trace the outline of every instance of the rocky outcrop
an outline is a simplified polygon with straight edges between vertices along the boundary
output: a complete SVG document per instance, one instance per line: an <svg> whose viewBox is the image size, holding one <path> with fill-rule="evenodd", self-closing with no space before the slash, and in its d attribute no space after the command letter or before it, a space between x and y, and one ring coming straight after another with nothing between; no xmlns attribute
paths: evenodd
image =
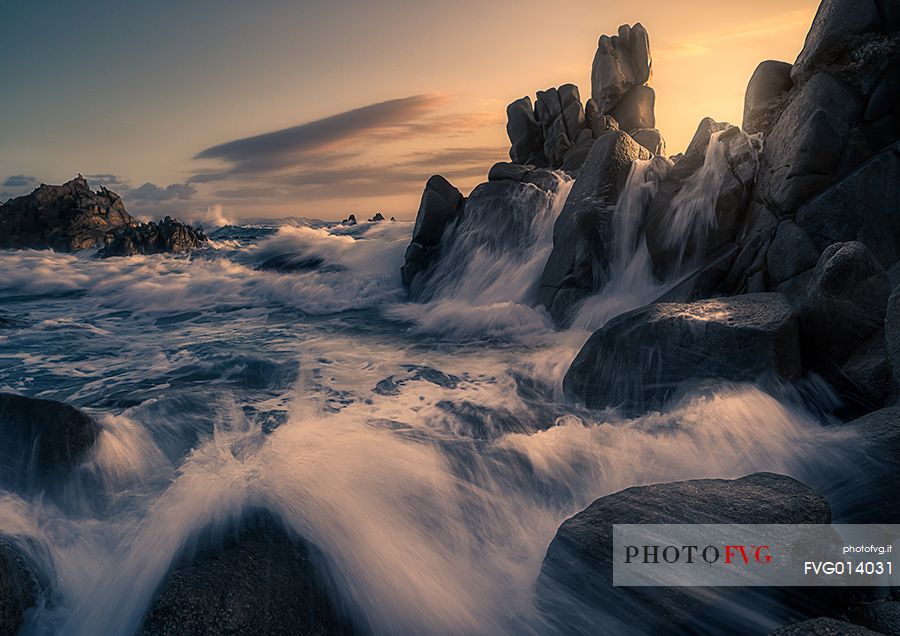
<svg viewBox="0 0 900 636"><path fill-rule="evenodd" d="M652 75L652 62L648 32L638 23L633 26L625 25L620 26L617 35L600 37L592 66L592 85L591 98L599 115L609 115L618 122L618 127L632 135L654 154L662 154L659 150L665 151L665 143L660 144L645 134L638 140L637 131L644 129L655 129L655 93L647 84ZM655 136L662 140L657 130Z"/></svg>
<svg viewBox="0 0 900 636"><path fill-rule="evenodd" d="M593 142L593 138L577 86L569 83L559 87L537 92L533 110L531 99L526 96L511 103L507 108L507 132L511 142L510 158L514 164L531 165L542 168L561 169L574 173L578 170Z"/></svg>
<svg viewBox="0 0 900 636"><path fill-rule="evenodd" d="M742 129L746 132L752 134L758 133L767 134L778 117L787 101L789 92L793 86L791 75L792 65L788 63L769 60L759 64L752 75L747 87L745 95Z"/></svg>
<svg viewBox="0 0 900 636"><path fill-rule="evenodd" d="M634 487L600 498L561 525L547 551L537 583L538 607L568 633L595 633L605 616L609 633L696 633L697 626L706 625L705 633L719 633L709 628L715 619L715 599L694 596L684 588L613 587L613 524L737 523L742 524L818 524L831 522L831 512L827 501L804 484L789 477L770 473L756 473L736 480L706 479ZM728 633L735 633L734 617L720 615L719 619L730 623ZM583 632L576 623L585 619L589 622Z"/></svg>
<svg viewBox="0 0 900 636"><path fill-rule="evenodd" d="M742 133L737 127L707 119L702 121L684 156L677 160L661 182L658 192L649 205L645 230L646 239L655 275L661 280L672 280L685 271L707 262L709 256L729 244L735 243L742 224L758 169L759 140Z"/></svg>
<svg viewBox="0 0 900 636"><path fill-rule="evenodd" d="M349 216L341 221L341 225L346 226L354 226L358 224L355 214L350 214Z"/></svg>
<svg viewBox="0 0 900 636"><path fill-rule="evenodd" d="M887 636L900 636L900 602L889 600L880 600L861 604L851 609L849 617L852 622Z"/></svg>
<svg viewBox="0 0 900 636"><path fill-rule="evenodd" d="M376 223L381 222L385 220L385 218L382 213L378 212L368 219L369 224L370 223Z"/></svg>
<svg viewBox="0 0 900 636"><path fill-rule="evenodd" d="M821 250L831 243L845 241L859 241L865 244L886 268L900 259L900 218L895 214L900 196L900 141L871 158L844 179L824 192L803 204L797 212L796 222L811 238L817 248Z"/></svg>
<svg viewBox="0 0 900 636"><path fill-rule="evenodd" d="M42 185L30 194L10 200L0 206L0 249L50 249L65 252L99 248L101 256L112 256L166 252L185 252L200 246L207 240L203 233L168 217L162 222L140 223L127 212L121 199L117 194L103 187L97 192L92 191L84 178L80 176L60 186Z"/></svg>
<svg viewBox="0 0 900 636"><path fill-rule="evenodd" d="M205 537L196 553L184 557L169 574L159 590L139 632L145 636L157 636L188 633L200 635L226 633L240 635L271 634L291 634L314 636L342 635L356 633L333 595L318 551L301 538L291 535L281 523L266 513L248 521L240 531L232 531L222 542Z"/></svg>
<svg viewBox="0 0 900 636"><path fill-rule="evenodd" d="M28 489L46 486L55 477L62 475L79 465L99 437L99 427L89 416L67 404L49 400L31 398L0 392L0 483Z"/></svg>
<svg viewBox="0 0 900 636"><path fill-rule="evenodd" d="M574 307L586 296L600 288L607 281L610 259L611 223L618 195L625 183L634 160L651 158L649 152L624 133L613 129L596 140L575 180L564 207L554 226L553 248L541 277L537 303L546 307L557 322L563 322Z"/></svg>
<svg viewBox="0 0 900 636"><path fill-rule="evenodd" d="M411 242L406 251L402 271L403 282L409 291L410 297L415 300L423 291L424 283L416 279L428 269L440 251L441 238L449 227L453 226L463 217L465 202L463 195L445 179L437 174L430 178L426 184L417 214Z"/></svg>
<svg viewBox="0 0 900 636"><path fill-rule="evenodd" d="M12 636L18 632L25 620L25 611L37 605L40 585L32 564L23 555L8 538L0 536L0 634Z"/></svg>
<svg viewBox="0 0 900 636"><path fill-rule="evenodd" d="M103 257L120 256L147 255L163 253L186 253L198 248L206 241L205 235L200 231L170 217L166 216L161 222L150 222L128 227L117 233L108 245L98 253Z"/></svg>
<svg viewBox="0 0 900 636"><path fill-rule="evenodd" d="M755 381L773 377L796 380L802 373L801 358L796 314L787 299L779 293L747 295L688 303L661 303L643 307L614 318L590 337L576 357L565 376L563 386L567 397L590 408L617 407L630 414L661 407L680 391L701 380Z"/></svg>

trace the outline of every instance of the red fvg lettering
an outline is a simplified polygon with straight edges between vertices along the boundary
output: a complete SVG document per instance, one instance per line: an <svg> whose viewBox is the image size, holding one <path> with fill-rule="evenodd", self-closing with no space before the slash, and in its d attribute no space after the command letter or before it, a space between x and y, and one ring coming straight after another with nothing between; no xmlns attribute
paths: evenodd
<svg viewBox="0 0 900 636"><path fill-rule="evenodd" d="M771 558L768 545L761 546L729 545L725 545L725 564L733 564L733 559L739 557L743 564L747 565L752 561L759 563L766 563L771 562Z"/></svg>

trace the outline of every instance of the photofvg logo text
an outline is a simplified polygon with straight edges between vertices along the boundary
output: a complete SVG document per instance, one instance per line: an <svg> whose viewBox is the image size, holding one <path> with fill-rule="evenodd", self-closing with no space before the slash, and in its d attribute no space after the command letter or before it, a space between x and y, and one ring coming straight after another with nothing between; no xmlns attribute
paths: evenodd
<svg viewBox="0 0 900 636"><path fill-rule="evenodd" d="M625 545L625 563L629 564L639 562L646 564L656 564L663 563L672 564L682 562L688 564L701 562L711 565L721 562L727 565L746 565L772 562L772 556L769 545L725 545L721 547L714 545L699 546L695 545L645 545Z"/></svg>
<svg viewBox="0 0 900 636"><path fill-rule="evenodd" d="M900 525L826 525L680 524L618 524L613 527L613 584L623 586L771 586L898 585L894 576L893 545L900 537Z"/></svg>

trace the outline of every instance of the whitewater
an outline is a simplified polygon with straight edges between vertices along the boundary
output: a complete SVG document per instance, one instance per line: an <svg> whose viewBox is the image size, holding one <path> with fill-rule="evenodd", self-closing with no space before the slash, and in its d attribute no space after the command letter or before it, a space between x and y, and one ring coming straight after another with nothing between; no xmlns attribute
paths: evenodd
<svg viewBox="0 0 900 636"><path fill-rule="evenodd" d="M839 464L850 434L823 425L809 404L789 391L776 395L751 385L722 385L672 403L666 410L631 419L566 403L561 379L586 338L609 318L657 299L667 287L653 280L643 239L631 232L666 165L637 162L616 211L617 244L611 281L603 291L586 301L568 329L557 330L543 309L534 307L539 276L552 246L552 229L572 183L566 177L510 242L463 226L443 257L425 303L408 303L399 272L413 226L408 222L364 223L354 226L295 220L279 224L223 227L212 233L209 246L188 256L159 255L104 259L45 251L0 251L0 323L0 388L71 403L92 414L103 428L97 445L68 482L42 495L0 490L0 533L23 537L21 546L52 580L53 597L29 617L26 634L133 634L171 565L204 528L229 526L250 510L267 509L324 553L337 593L376 634L543 634L549 630L533 607L534 585L546 550L561 522L599 497L634 485L694 478L731 478L762 470L787 474L827 491L822 467Z"/></svg>

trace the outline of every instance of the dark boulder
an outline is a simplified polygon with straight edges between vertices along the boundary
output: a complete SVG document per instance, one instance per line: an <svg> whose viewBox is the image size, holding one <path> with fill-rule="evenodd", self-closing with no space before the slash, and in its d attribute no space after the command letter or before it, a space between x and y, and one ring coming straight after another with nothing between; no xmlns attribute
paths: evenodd
<svg viewBox="0 0 900 636"><path fill-rule="evenodd" d="M463 215L465 203L463 195L444 178L438 174L430 178L426 184L417 214L411 242L406 252L402 272L403 282L414 300L422 291L422 286L416 282L417 276L428 268L439 252L441 240L446 230L457 223Z"/></svg>
<svg viewBox="0 0 900 636"><path fill-rule="evenodd" d="M169 574L159 589L139 631L144 636L157 636L181 634L295 634L299 636L323 636L355 633L334 594L325 572L323 559L316 549L301 538L294 536L277 520L267 514L260 514L245 523L241 529L229 533L225 538L209 536L203 537L195 553L184 556Z"/></svg>
<svg viewBox="0 0 900 636"><path fill-rule="evenodd" d="M606 284L610 259L611 223L619 193L625 185L631 166L636 159L650 159L650 153L622 131L614 130L601 135L593 144L578 174L561 213L554 226L553 248L541 277L538 304L545 306L557 322L562 322L568 317L572 308L595 289L595 284Z"/></svg>
<svg viewBox="0 0 900 636"><path fill-rule="evenodd" d="M759 133L767 134L780 114L788 98L788 93L793 86L791 75L792 65L785 62L767 60L758 65L751 77L746 90L745 96L742 129L749 134Z"/></svg>
<svg viewBox="0 0 900 636"><path fill-rule="evenodd" d="M631 132L641 129L652 129L656 127L655 112L655 92L650 86L638 86L628 91L608 113L615 119L621 129Z"/></svg>
<svg viewBox="0 0 900 636"><path fill-rule="evenodd" d="M666 144L659 130L652 128L641 128L643 129L632 130L630 134L634 139L638 143L649 151L655 156L666 156Z"/></svg>
<svg viewBox="0 0 900 636"><path fill-rule="evenodd" d="M814 268L818 260L820 252L814 245L809 237L797 224L790 220L784 220L778 225L771 243L766 254L767 273L769 284L774 287L805 272Z"/></svg>
<svg viewBox="0 0 900 636"><path fill-rule="evenodd" d="M817 73L794 94L767 136L772 142L765 144L755 196L778 214L793 214L801 204L833 183L845 164L853 125L862 113L861 98L850 85L826 73Z"/></svg>
<svg viewBox="0 0 900 636"><path fill-rule="evenodd" d="M103 257L159 254L160 253L185 253L201 247L207 240L203 232L167 216L161 221L144 223L125 228L115 236L107 246L100 251L99 255Z"/></svg>
<svg viewBox="0 0 900 636"><path fill-rule="evenodd" d="M652 62L648 32L639 22L632 27L626 24L619 27L617 35L600 37L592 66L591 76L592 82L591 98L597 103L603 113L608 113L632 88L642 86L648 82L652 73Z"/></svg>
<svg viewBox="0 0 900 636"><path fill-rule="evenodd" d="M507 133L511 143L510 158L513 163L524 164L536 153L542 152L543 140L541 128L536 119L530 97L526 96L511 103L507 107Z"/></svg>
<svg viewBox="0 0 900 636"><path fill-rule="evenodd" d="M865 246L857 241L831 245L821 254L809 284L801 312L801 333L804 345L811 355L837 362L844 362L850 353L883 328L886 310L891 290L887 273Z"/></svg>
<svg viewBox="0 0 900 636"><path fill-rule="evenodd" d="M627 413L637 413L660 407L693 380L755 381L773 376L796 380L802 373L797 324L794 308L782 294L763 293L685 303L662 303L646 306L616 317L592 335L579 352L565 376L563 386L567 397L590 408L620 407Z"/></svg>
<svg viewBox="0 0 900 636"><path fill-rule="evenodd" d="M26 610L36 606L41 587L33 566L23 555L8 538L0 536L0 635L11 636L18 632L24 621Z"/></svg>
<svg viewBox="0 0 900 636"><path fill-rule="evenodd" d="M874 156L838 183L803 205L797 213L797 224L808 233L818 248L822 249L834 242L849 241L859 241L865 244L886 268L900 259L900 215L896 214L900 195L900 141Z"/></svg>
<svg viewBox="0 0 900 636"><path fill-rule="evenodd" d="M121 231L139 223L127 212L120 197L105 188L93 193L84 177L80 176L62 185L56 186L43 184L31 193L8 201L0 206L0 248L9 249L51 249L63 252L68 252L105 246Z"/></svg>
<svg viewBox="0 0 900 636"><path fill-rule="evenodd" d="M572 628L568 633L686 633L697 633L698 623L704 624L708 633L715 633L715 598L693 596L688 588L613 587L613 524L721 524L819 524L831 522L831 512L827 501L801 482L786 476L769 473L757 473L737 480L705 479L634 487L600 498L561 525L548 549L537 583L537 605L552 621ZM720 628L731 627L726 633L737 633L733 614L719 610ZM571 622L587 619L583 631ZM607 631L596 627L603 624L601 616L608 619ZM742 589L745 599L751 592Z"/></svg>
<svg viewBox="0 0 900 636"><path fill-rule="evenodd" d="M0 482L26 488L43 486L74 468L83 460L98 438L100 429L90 417L68 404L49 400L31 398L0 392Z"/></svg>
<svg viewBox="0 0 900 636"><path fill-rule="evenodd" d="M866 628L832 618L824 617L807 620L783 627L771 632L769 636L881 636L878 632L874 632Z"/></svg>
<svg viewBox="0 0 900 636"><path fill-rule="evenodd" d="M897 28L896 20L885 22L883 10L892 4L892 0L823 0L806 37L804 45L793 67L792 79L799 84L805 81L819 69L841 65L849 54L867 41L866 34L879 34L892 27ZM887 16L896 18L896 11L893 16Z"/></svg>

